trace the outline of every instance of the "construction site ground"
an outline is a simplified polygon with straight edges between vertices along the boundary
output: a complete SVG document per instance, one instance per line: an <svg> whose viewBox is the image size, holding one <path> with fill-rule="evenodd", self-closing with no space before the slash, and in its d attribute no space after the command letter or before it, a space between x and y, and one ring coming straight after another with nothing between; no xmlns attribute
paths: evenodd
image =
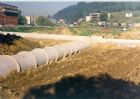
<svg viewBox="0 0 140 99"><path fill-rule="evenodd" d="M17 73L15 72L11 73L8 77L4 78L1 78L0 83L0 90L1 94L0 96L2 96L15 99L17 98L30 99L30 98L35 99L41 99L45 97L45 99L139 99L140 97L140 61L139 62L140 56L140 48L133 48L119 47L115 45L107 44L97 44L92 46L92 47L72 56L64 58L56 63L53 63L49 65L42 66L36 69L28 70L21 73Z"/></svg>

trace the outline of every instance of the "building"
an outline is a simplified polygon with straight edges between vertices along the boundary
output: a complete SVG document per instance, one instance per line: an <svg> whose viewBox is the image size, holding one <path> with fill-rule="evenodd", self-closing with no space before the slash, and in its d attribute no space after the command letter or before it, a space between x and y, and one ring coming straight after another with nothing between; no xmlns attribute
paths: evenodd
<svg viewBox="0 0 140 99"><path fill-rule="evenodd" d="M21 11L17 9L19 8L15 6L2 3L0 3L0 25L3 26L14 26L18 25L18 18L21 12L19 12Z"/></svg>
<svg viewBox="0 0 140 99"><path fill-rule="evenodd" d="M133 17L133 13L125 13L125 17L130 18L128 17Z"/></svg>
<svg viewBox="0 0 140 99"><path fill-rule="evenodd" d="M86 22L90 22L92 20L91 16L86 16L85 19Z"/></svg>
<svg viewBox="0 0 140 99"><path fill-rule="evenodd" d="M92 21L96 22L100 21L100 14L102 13L90 13L89 15L85 17L86 22Z"/></svg>
<svg viewBox="0 0 140 99"><path fill-rule="evenodd" d="M91 16L92 20L95 21L100 21L100 14L102 13L90 13L89 16Z"/></svg>
<svg viewBox="0 0 140 99"><path fill-rule="evenodd" d="M36 25L36 21L38 17L39 16L25 16L25 17L27 21L27 25Z"/></svg>
<svg viewBox="0 0 140 99"><path fill-rule="evenodd" d="M30 25L31 23L31 17L29 16L25 16L26 20L27 20L27 24Z"/></svg>
<svg viewBox="0 0 140 99"><path fill-rule="evenodd" d="M65 19L61 18L59 19L58 19L57 23L60 24L65 24L65 22L66 24Z"/></svg>

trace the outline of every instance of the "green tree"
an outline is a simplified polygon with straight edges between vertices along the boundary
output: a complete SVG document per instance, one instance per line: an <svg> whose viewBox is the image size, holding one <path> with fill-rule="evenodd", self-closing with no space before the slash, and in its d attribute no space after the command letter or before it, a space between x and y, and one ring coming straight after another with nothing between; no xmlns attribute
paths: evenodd
<svg viewBox="0 0 140 99"><path fill-rule="evenodd" d="M53 26L55 24L51 22L48 18L43 16L39 16L36 21L37 26L38 25L45 26Z"/></svg>
<svg viewBox="0 0 140 99"><path fill-rule="evenodd" d="M107 21L108 20L108 16L107 13L101 13L100 18L101 21Z"/></svg>

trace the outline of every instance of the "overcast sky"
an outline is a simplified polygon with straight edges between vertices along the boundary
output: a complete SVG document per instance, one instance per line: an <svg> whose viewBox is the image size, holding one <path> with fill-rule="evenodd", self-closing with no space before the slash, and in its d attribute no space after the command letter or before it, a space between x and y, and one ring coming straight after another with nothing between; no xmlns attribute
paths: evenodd
<svg viewBox="0 0 140 99"><path fill-rule="evenodd" d="M45 16L51 14L51 15L62 9L71 5L73 5L77 3L78 2L67 2L63 1L59 2L61 1L57 2L59 1L55 2L57 1L49 2L51 1L47 2L43 1L39 2L30 2L32 1L28 2L19 2L16 1L12 2L5 2L3 3L14 5L18 7L22 12L22 15L31 15L29 16L33 15L33 13L36 15L41 15Z"/></svg>

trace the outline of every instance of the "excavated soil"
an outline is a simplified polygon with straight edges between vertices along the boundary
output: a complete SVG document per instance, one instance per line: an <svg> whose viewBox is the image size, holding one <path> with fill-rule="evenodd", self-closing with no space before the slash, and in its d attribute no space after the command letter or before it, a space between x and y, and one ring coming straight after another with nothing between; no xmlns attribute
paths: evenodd
<svg viewBox="0 0 140 99"><path fill-rule="evenodd" d="M77 54L66 58L61 60L56 63L53 63L49 65L42 66L36 69L32 70L30 70L20 73L13 72L6 78L1 78L0 82L1 86L1 88L0 86L1 96L11 98L37 99L43 98L48 99L140 99L140 84L139 86L140 80L140 48L131 48L119 47L114 45L106 44L99 44L92 46L92 48L88 49Z"/></svg>

